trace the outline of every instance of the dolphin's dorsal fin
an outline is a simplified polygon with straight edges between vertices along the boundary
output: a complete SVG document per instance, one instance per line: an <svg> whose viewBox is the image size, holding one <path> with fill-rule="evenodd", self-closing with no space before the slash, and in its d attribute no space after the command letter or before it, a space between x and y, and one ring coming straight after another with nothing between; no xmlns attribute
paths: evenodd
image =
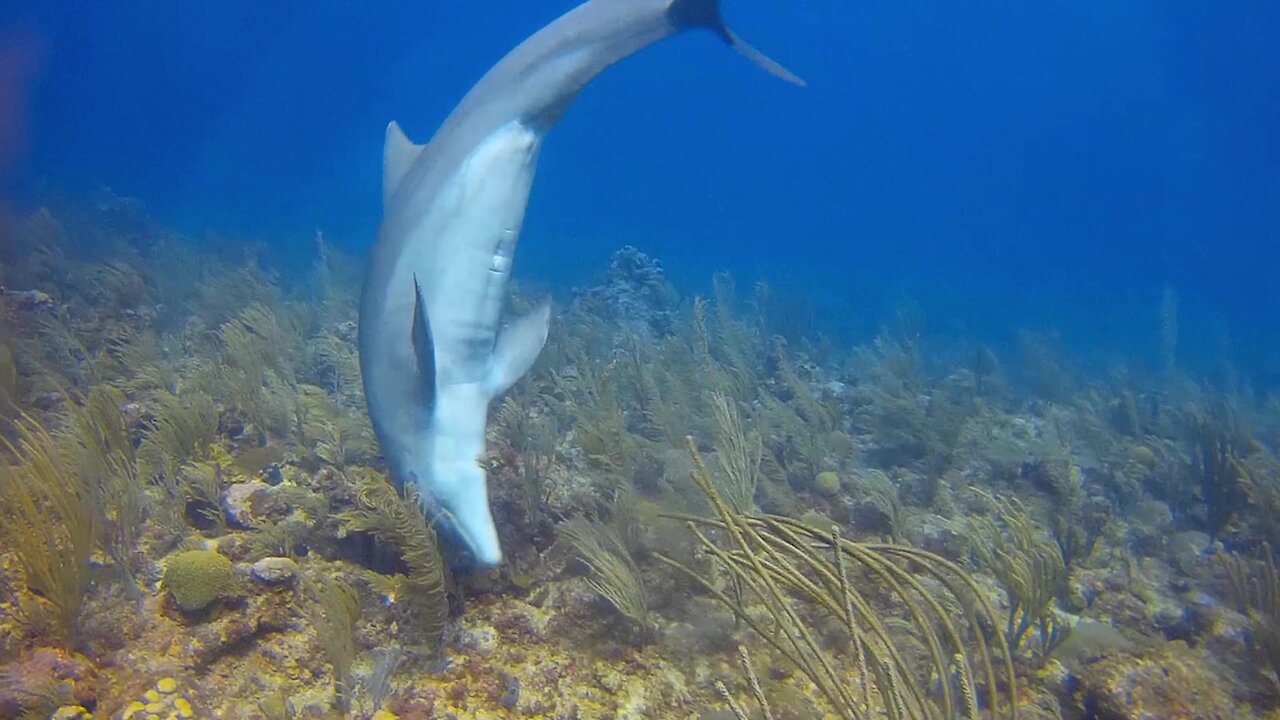
<svg viewBox="0 0 1280 720"><path fill-rule="evenodd" d="M392 120L387 127L385 136L384 155L383 194L385 207L412 165L421 153L425 146L416 144L410 141L396 122Z"/></svg>
<svg viewBox="0 0 1280 720"><path fill-rule="evenodd" d="M490 393L495 396L505 391L528 371L538 356L547 338L550 318L550 302L544 302L532 312L514 321L502 329L496 341L487 376L487 386Z"/></svg>
<svg viewBox="0 0 1280 720"><path fill-rule="evenodd" d="M431 333L429 319L421 289L415 275L414 280L414 292L415 296L413 322L411 336L418 367L418 379L421 384L420 391L424 393L426 407L433 407L436 391L434 344Z"/></svg>

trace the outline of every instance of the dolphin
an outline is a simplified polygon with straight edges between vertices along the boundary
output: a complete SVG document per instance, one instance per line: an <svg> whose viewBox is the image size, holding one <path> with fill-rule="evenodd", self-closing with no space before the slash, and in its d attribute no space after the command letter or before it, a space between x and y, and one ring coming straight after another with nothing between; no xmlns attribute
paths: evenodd
<svg viewBox="0 0 1280 720"><path fill-rule="evenodd" d="M489 403L530 369L547 337L550 314L548 303L500 328L500 313L543 138L585 86L609 66L665 38L690 29L707 29L770 73L800 85L802 81L740 39L721 20L719 0L591 0L566 13L521 43L480 79L424 146L410 142L394 121L386 129L383 169L383 219L366 269L359 311L359 353L368 411L393 481L416 486L436 525L452 530L482 567L500 564L502 553L489 506L485 473L481 465Z"/></svg>

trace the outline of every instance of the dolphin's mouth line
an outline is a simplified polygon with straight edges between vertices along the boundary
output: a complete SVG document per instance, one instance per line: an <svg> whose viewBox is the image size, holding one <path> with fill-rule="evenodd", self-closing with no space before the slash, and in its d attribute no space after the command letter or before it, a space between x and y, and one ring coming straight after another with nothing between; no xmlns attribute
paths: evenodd
<svg viewBox="0 0 1280 720"><path fill-rule="evenodd" d="M480 549L475 538L458 522L450 515L450 519L451 525L461 538L468 552L474 560L479 560L480 556Z"/></svg>
<svg viewBox="0 0 1280 720"><path fill-rule="evenodd" d="M419 500L429 525L433 528L446 528L455 535L463 544L471 555L476 556L478 551L477 541L453 513L432 498L423 497ZM415 471L407 474L417 487L422 486Z"/></svg>

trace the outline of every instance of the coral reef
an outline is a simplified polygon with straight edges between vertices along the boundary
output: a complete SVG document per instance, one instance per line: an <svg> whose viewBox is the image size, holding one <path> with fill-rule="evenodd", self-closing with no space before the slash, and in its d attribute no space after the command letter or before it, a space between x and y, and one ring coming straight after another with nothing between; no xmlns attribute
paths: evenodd
<svg viewBox="0 0 1280 720"><path fill-rule="evenodd" d="M595 315L604 322L636 328L661 336L674 332L677 322L677 294L666 278L663 269L657 261L632 246L625 246L616 252L611 259L604 283L578 292L574 303L586 313Z"/></svg>
<svg viewBox="0 0 1280 720"><path fill-rule="evenodd" d="M1051 331L1024 331L1014 346L930 335L907 305L866 343L847 349L819 335L812 306L755 282L744 302L731 275L714 275L707 297L680 296L655 261L632 247L617 252L600 283L563 304L541 360L492 410L486 470L507 563L484 572L461 565L431 524L436 508L387 480L364 411L354 327L359 265L317 236L315 264L302 283L285 280L244 245L221 239L207 247L159 227L133 202L104 193L89 209L74 206L34 211L0 249L0 717L451 718L1248 718L1280 714L1280 593L1272 550L1280 541L1280 398L1191 376L1181 361L1177 294L1165 291L1145 356L1102 368ZM531 302L517 292L512 312Z"/></svg>

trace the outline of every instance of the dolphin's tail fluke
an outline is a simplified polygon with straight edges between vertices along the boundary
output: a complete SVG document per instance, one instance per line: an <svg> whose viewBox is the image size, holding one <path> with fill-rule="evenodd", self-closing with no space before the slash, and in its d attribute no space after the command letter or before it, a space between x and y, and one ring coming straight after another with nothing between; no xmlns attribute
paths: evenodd
<svg viewBox="0 0 1280 720"><path fill-rule="evenodd" d="M723 21L720 9L720 0L673 0L667 11L668 20L676 27L702 27L712 30L736 51L770 74L799 86L805 86L805 81L749 44L728 27Z"/></svg>
<svg viewBox="0 0 1280 720"><path fill-rule="evenodd" d="M726 26L722 25L719 29L725 39L733 49L767 72L786 81L802 87L806 85L805 81L748 43Z"/></svg>

